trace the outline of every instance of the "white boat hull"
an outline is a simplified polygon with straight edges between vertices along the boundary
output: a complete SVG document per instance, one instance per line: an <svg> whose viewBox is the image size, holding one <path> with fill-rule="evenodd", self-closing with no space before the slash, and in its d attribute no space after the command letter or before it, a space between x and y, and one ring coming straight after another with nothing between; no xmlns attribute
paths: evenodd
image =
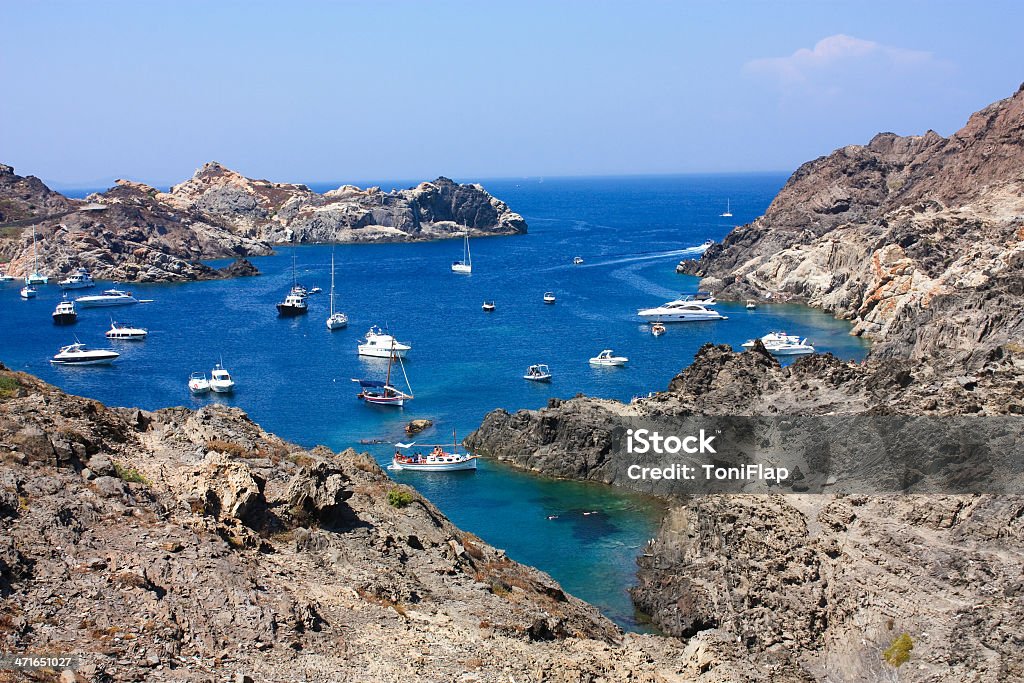
<svg viewBox="0 0 1024 683"><path fill-rule="evenodd" d="M693 313L666 311L660 311L657 309L649 309L638 312L638 316L650 322L694 322L705 321L726 320L729 318L713 311L713 314L703 313Z"/></svg>
<svg viewBox="0 0 1024 683"><path fill-rule="evenodd" d="M82 297L75 300L76 305L82 308L107 307L130 305L140 303L133 297L101 298Z"/></svg>
<svg viewBox="0 0 1024 683"><path fill-rule="evenodd" d="M333 316L328 318L326 322L326 327L330 330L334 330L341 329L347 326L348 322L344 316Z"/></svg>
<svg viewBox="0 0 1024 683"><path fill-rule="evenodd" d="M617 358L611 359L599 359L593 358L589 360L589 364L596 366L603 366L610 367L623 366L628 363L628 359Z"/></svg>
<svg viewBox="0 0 1024 683"><path fill-rule="evenodd" d="M50 360L51 364L59 365L74 366L103 365L108 365L118 358L118 354L81 358L54 358Z"/></svg>
<svg viewBox="0 0 1024 683"><path fill-rule="evenodd" d="M190 381L188 386L189 390L192 394L202 394L207 393L211 391L211 389L208 382L194 382Z"/></svg>
<svg viewBox="0 0 1024 683"><path fill-rule="evenodd" d="M454 273L465 274L472 274L472 266L464 264L453 264L451 267L451 271Z"/></svg>
<svg viewBox="0 0 1024 683"><path fill-rule="evenodd" d="M815 353L815 349L811 346L799 345L801 346L785 347L765 347L771 355L782 356L807 355Z"/></svg>
<svg viewBox="0 0 1024 683"><path fill-rule="evenodd" d="M233 392L235 387L234 382L227 383L219 382L210 382L210 390L217 393L229 393Z"/></svg>
<svg viewBox="0 0 1024 683"><path fill-rule="evenodd" d="M358 345L358 355L371 357L388 358L392 352L390 347L363 345ZM405 359L410 348L398 348L396 347L393 352L395 357Z"/></svg>
<svg viewBox="0 0 1024 683"><path fill-rule="evenodd" d="M411 463L401 462L394 458L392 464L389 469L397 471L401 470L442 472L466 470L477 470L477 456L462 457L460 456L456 458L442 458L434 459L428 457L421 462Z"/></svg>

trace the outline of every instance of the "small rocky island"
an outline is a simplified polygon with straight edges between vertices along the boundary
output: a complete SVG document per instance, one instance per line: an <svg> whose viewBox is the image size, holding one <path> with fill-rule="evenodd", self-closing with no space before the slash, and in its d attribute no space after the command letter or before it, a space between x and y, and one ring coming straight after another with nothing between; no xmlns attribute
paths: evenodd
<svg viewBox="0 0 1024 683"><path fill-rule="evenodd" d="M120 180L115 187L82 200L70 199L50 189L37 178L17 176L11 166L0 165L0 261L12 275L23 275L32 270L34 230L41 270L52 277L62 275L86 266L95 277L128 282L186 281L254 274L243 264L219 271L203 264L200 260L267 255L283 244L423 241L448 238L465 233L475 236L523 234L528 229L524 219L477 184L458 184L444 177L408 189L385 192L376 187L362 189L349 185L321 194L303 185L254 180L212 161L196 171L193 177L165 192L138 182Z"/></svg>

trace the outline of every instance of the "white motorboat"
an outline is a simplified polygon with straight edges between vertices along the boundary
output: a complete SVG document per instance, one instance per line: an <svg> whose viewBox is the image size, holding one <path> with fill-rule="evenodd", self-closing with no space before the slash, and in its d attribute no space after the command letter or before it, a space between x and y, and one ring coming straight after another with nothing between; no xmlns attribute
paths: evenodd
<svg viewBox="0 0 1024 683"><path fill-rule="evenodd" d="M573 260L573 264L576 265L580 265L584 263L584 259L580 256L576 256Z"/></svg>
<svg viewBox="0 0 1024 683"><path fill-rule="evenodd" d="M208 393L211 389L210 381L206 377L205 373L201 372L193 372L190 376L188 383L189 391L193 394L201 394Z"/></svg>
<svg viewBox="0 0 1024 683"><path fill-rule="evenodd" d="M80 267L66 279L60 281L59 284L63 289L81 289L96 286L88 270Z"/></svg>
<svg viewBox="0 0 1024 683"><path fill-rule="evenodd" d="M35 298L37 295L37 290L35 286L31 285L26 285L20 289L19 294L22 299L26 299Z"/></svg>
<svg viewBox="0 0 1024 683"><path fill-rule="evenodd" d="M714 240L708 239L700 245L702 249L707 250L707 249L715 244Z"/></svg>
<svg viewBox="0 0 1024 683"><path fill-rule="evenodd" d="M50 363L58 365L101 365L110 364L121 355L111 349L88 349L83 343L77 342L60 348L58 353L51 358Z"/></svg>
<svg viewBox="0 0 1024 683"><path fill-rule="evenodd" d="M423 448L433 446L431 451L425 454L420 452L408 453L404 451L415 446L415 442L406 444L402 443L395 443L396 449L392 462L387 468L394 471L404 470L444 472L466 470L476 470L478 457L469 452L459 453L457 440L453 431L453 447L452 452L446 452L441 444L422 444Z"/></svg>
<svg viewBox="0 0 1024 683"><path fill-rule="evenodd" d="M761 337L760 340L765 346L783 344L798 344L801 340L798 335L789 335L783 331L773 331ZM741 344L745 348L752 348L755 344L756 340L751 339Z"/></svg>
<svg viewBox="0 0 1024 683"><path fill-rule="evenodd" d="M550 292L545 292L543 296L543 300L545 304L554 304L556 301L556 297L554 293L549 291Z"/></svg>
<svg viewBox="0 0 1024 683"><path fill-rule="evenodd" d="M486 312L493 312L496 308L495 303L491 300L487 300L482 305L482 310Z"/></svg>
<svg viewBox="0 0 1024 683"><path fill-rule="evenodd" d="M73 302L67 299L66 294L64 298L57 306L52 314L54 324L61 325L66 325L75 323L77 319L77 313Z"/></svg>
<svg viewBox="0 0 1024 683"><path fill-rule="evenodd" d="M97 295L92 295L76 298L75 303L81 308L104 307L128 305L139 303L139 300L134 297L130 291L125 291L117 289L108 289Z"/></svg>
<svg viewBox="0 0 1024 683"><path fill-rule="evenodd" d="M322 288L318 286L314 286L309 290L309 294L317 294L322 292Z"/></svg>
<svg viewBox="0 0 1024 683"><path fill-rule="evenodd" d="M727 208L725 212L719 215L722 217L732 217L733 215L731 212L731 200L727 198Z"/></svg>
<svg viewBox="0 0 1024 683"><path fill-rule="evenodd" d="M805 339L795 343L781 343L770 345L766 345L766 349L773 355L783 356L800 355L806 355L815 353L815 348Z"/></svg>
<svg viewBox="0 0 1024 683"><path fill-rule="evenodd" d="M693 300L680 299L668 302L657 307L639 310L637 315L646 320L656 322L687 322L721 320L729 319L715 310Z"/></svg>
<svg viewBox="0 0 1024 683"><path fill-rule="evenodd" d="M756 301L752 300L747 300L746 303L746 310L755 310L757 307Z"/></svg>
<svg viewBox="0 0 1024 683"><path fill-rule="evenodd" d="M548 365L543 364L530 365L523 377L524 379L537 382L550 382L552 378L552 374L549 369Z"/></svg>
<svg viewBox="0 0 1024 683"><path fill-rule="evenodd" d="M326 322L326 326L330 331L343 328L347 326L348 320L347 316L343 313L335 310L335 266L334 255L332 251L331 272L330 309L330 314Z"/></svg>
<svg viewBox="0 0 1024 683"><path fill-rule="evenodd" d="M469 236L468 233L464 236L464 253L462 261L454 261L451 266L451 271L455 273L466 274L472 274L472 269L471 254L469 246Z"/></svg>
<svg viewBox="0 0 1024 683"><path fill-rule="evenodd" d="M36 233L33 228L33 272L25 277L24 281L26 285L31 285L48 284L48 276L41 274L38 268L38 263L36 241Z"/></svg>
<svg viewBox="0 0 1024 683"><path fill-rule="evenodd" d="M374 405L403 407L405 402L414 398L410 384L400 355L393 353L389 357L387 372L385 380L351 379L360 385L360 392L356 397ZM408 391L402 391L391 384L392 367L395 359L399 362ZM391 340L394 345L398 343Z"/></svg>
<svg viewBox="0 0 1024 683"><path fill-rule="evenodd" d="M620 356L615 356L612 350L608 349L604 349L598 356L589 359L589 364L597 366L623 366L630 360L626 357Z"/></svg>
<svg viewBox="0 0 1024 683"><path fill-rule="evenodd" d="M652 335L657 336L661 336L666 332L666 328L664 324L659 322L656 322L651 325L651 331Z"/></svg>
<svg viewBox="0 0 1024 683"><path fill-rule="evenodd" d="M411 349L410 345L398 341L391 335L383 332L378 326L374 325L367 332L363 341L357 346L359 355L384 358L388 358L393 355L399 358L404 358Z"/></svg>
<svg viewBox="0 0 1024 683"><path fill-rule="evenodd" d="M214 392L219 393L232 393L235 387L235 383L230 374L223 366L222 363L217 363L211 372L209 384L210 389Z"/></svg>
<svg viewBox="0 0 1024 683"><path fill-rule="evenodd" d="M114 340L142 340L146 338L148 334L147 329L135 327L129 323L123 323L111 321L111 328L105 334L106 338Z"/></svg>
<svg viewBox="0 0 1024 683"><path fill-rule="evenodd" d="M13 281L15 278L5 272L0 272L0 283Z"/></svg>

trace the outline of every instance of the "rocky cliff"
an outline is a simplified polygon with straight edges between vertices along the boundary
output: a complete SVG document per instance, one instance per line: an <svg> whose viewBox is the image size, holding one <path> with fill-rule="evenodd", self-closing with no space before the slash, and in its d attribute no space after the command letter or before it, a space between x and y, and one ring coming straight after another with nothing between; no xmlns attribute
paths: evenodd
<svg viewBox="0 0 1024 683"><path fill-rule="evenodd" d="M512 680L640 682L766 680L767 672L720 658L738 647L708 634L687 645L653 636L623 634L592 607L563 592L549 576L523 565L450 523L439 510L408 487L394 484L368 455L297 447L262 430L237 409L210 406L195 412L179 407L152 412L108 408L94 401L71 396L32 377L0 368L0 652L18 654L73 654L82 658L76 680L163 680L366 681L507 682ZM36 680L52 680L56 675L39 672Z"/></svg>
<svg viewBox="0 0 1024 683"><path fill-rule="evenodd" d="M920 359L938 356L976 366L1002 345L1019 343L1024 333L1024 315L1019 304L1024 284L1024 86L1017 93L974 114L963 128L947 139L932 131L907 138L884 132L865 145L850 145L799 167L762 217L731 232L720 245L712 246L699 261L681 264L682 271L703 276L702 286L726 297L802 301L854 322L853 332L877 339L875 356L899 356Z"/></svg>
<svg viewBox="0 0 1024 683"><path fill-rule="evenodd" d="M113 189L74 201L48 189L38 178L17 176L10 166L0 166L0 262L8 260L7 271L16 276L32 270L33 257L32 240L35 233L40 270L54 277L84 265L97 277L123 281L164 281L206 279L225 276L200 262L204 259L266 255L279 243L408 241L438 239L460 234L501 235L525 233L526 221L478 185L460 185L444 177L411 189L389 192L345 186L321 195L304 186L249 179L216 163L207 163L192 178L165 193L142 183L120 180Z"/></svg>
<svg viewBox="0 0 1024 683"><path fill-rule="evenodd" d="M1019 496L717 495L674 500L658 534L639 557L638 586L632 590L634 601L665 633L683 638L740 643L739 659L708 646L720 660L772 667L778 680L845 680L885 680L895 672L880 655L902 632L912 634L915 670L906 681L1004 680L1024 676L1020 627L1006 627L1024 617L1024 599L1018 596L1021 520L1024 501ZM546 475L599 481L651 493L650 483L623 478L611 437L642 418L701 415L996 415L1024 413L1018 390L1024 378L1024 357L1009 354L988 363L977 375L952 377L908 360L883 359L863 365L842 362L830 356L808 357L784 368L760 348L742 353L707 344L664 391L628 404L584 397L552 401L540 411L492 412L465 442L473 451Z"/></svg>

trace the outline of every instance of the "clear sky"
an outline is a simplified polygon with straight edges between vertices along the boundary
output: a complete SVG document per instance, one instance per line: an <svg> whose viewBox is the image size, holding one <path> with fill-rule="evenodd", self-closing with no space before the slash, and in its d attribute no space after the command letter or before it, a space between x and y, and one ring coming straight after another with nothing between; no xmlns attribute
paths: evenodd
<svg viewBox="0 0 1024 683"><path fill-rule="evenodd" d="M876 131L952 133L971 112L1013 93L1024 78L1024 2L789 1L769 2L476 1L200 2L127 2L0 2L0 160L59 187L101 185L118 176L164 185L187 178L203 162L214 159L253 177L302 182L447 176L463 179L496 177L792 170L802 162L850 143L865 143Z"/></svg>

